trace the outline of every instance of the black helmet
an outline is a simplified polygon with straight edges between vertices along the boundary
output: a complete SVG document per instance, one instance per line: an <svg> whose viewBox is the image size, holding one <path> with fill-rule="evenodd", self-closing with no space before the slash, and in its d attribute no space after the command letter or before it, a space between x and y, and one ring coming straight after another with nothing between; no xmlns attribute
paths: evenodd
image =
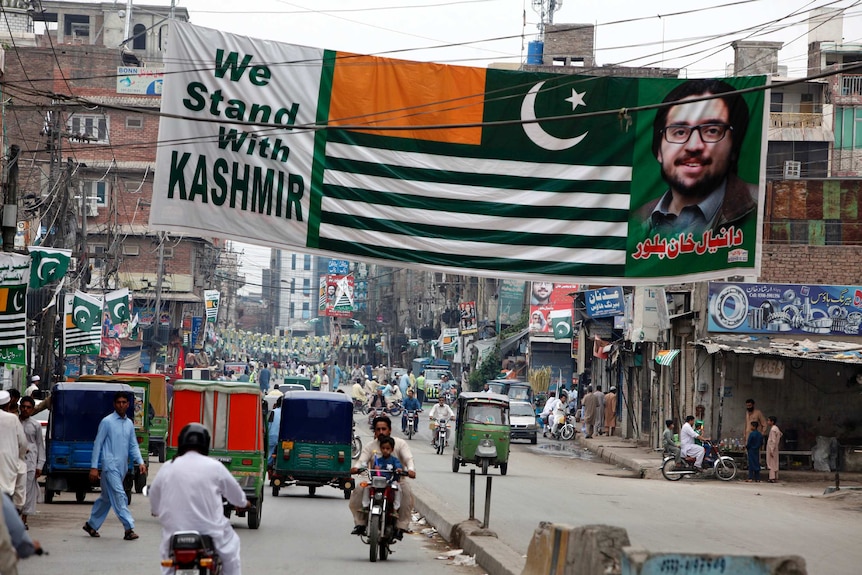
<svg viewBox="0 0 862 575"><path fill-rule="evenodd" d="M203 425L199 423L190 423L183 427L179 434L178 443L178 451L177 455L180 456L191 450L193 450L203 455L208 455L210 444L210 434L207 428Z"/></svg>

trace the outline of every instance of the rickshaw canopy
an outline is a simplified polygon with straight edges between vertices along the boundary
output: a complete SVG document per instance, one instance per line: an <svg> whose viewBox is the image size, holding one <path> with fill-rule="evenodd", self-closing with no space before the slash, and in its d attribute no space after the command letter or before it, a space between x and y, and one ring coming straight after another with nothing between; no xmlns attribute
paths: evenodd
<svg viewBox="0 0 862 575"><path fill-rule="evenodd" d="M122 391L128 394L130 403L134 402L134 391L129 385L118 383L101 383L97 382L79 383L56 383L52 389L52 406L49 430L51 438L58 441L94 441L96 437L101 420L114 411L113 401L116 391Z"/></svg>
<svg viewBox="0 0 862 575"><path fill-rule="evenodd" d="M310 391L291 391L283 395L279 440L289 440L314 443L351 443L353 432L353 402L343 393L325 393Z"/></svg>
<svg viewBox="0 0 862 575"><path fill-rule="evenodd" d="M245 382L191 380L179 380L174 383L174 388L168 437L168 446L172 448L178 447L178 436L183 427L189 423L198 422L209 428L211 435L211 449L216 450L241 451L265 451L263 417L260 390L256 384Z"/></svg>
<svg viewBox="0 0 862 575"><path fill-rule="evenodd" d="M150 384L150 401L156 417L167 417L168 413L167 386L166 376L164 374L150 373L116 373L115 376L122 377L130 377L145 378L149 380Z"/></svg>

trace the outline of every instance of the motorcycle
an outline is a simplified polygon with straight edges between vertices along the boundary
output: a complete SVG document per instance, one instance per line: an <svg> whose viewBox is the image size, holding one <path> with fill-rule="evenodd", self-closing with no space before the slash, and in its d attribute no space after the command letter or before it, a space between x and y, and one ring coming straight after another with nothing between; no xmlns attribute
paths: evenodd
<svg viewBox="0 0 862 575"><path fill-rule="evenodd" d="M354 421L353 426L352 449L352 459L356 459L360 456L362 449L362 442L360 437L356 432L356 425Z"/></svg>
<svg viewBox="0 0 862 575"><path fill-rule="evenodd" d="M436 420L435 424L433 445L437 448L437 454L442 454L446 445L448 445L448 434L450 427L450 425L447 418L443 418Z"/></svg>
<svg viewBox="0 0 862 575"><path fill-rule="evenodd" d="M373 431L374 423L374 419L381 416L386 414L387 410L382 407L375 407L369 409L368 416L368 422L369 426Z"/></svg>
<svg viewBox="0 0 862 575"><path fill-rule="evenodd" d="M717 477L725 482L733 479L738 471L732 456L721 456L716 446L708 441L703 441L705 452L703 463L704 473L712 470ZM684 477L700 473L694 465L696 459L692 457L682 457L681 464L676 464L674 455L670 454L664 458L660 469L664 478L670 481L678 481Z"/></svg>
<svg viewBox="0 0 862 575"><path fill-rule="evenodd" d="M395 500L395 491L399 488L397 478L404 473L399 469L394 473L386 473L378 475L372 475L372 471L366 468L360 468L359 473L368 472L368 481L359 483L361 488L370 488L369 499L370 504L365 535L361 536L363 543L369 544L369 558L371 562L376 562L378 558L385 561L392 552L391 546L398 540L397 511L394 504Z"/></svg>
<svg viewBox="0 0 862 575"><path fill-rule="evenodd" d="M457 399L457 391L453 388L449 388L444 395L444 400L447 405L452 406L456 403Z"/></svg>
<svg viewBox="0 0 862 575"><path fill-rule="evenodd" d="M552 427L550 431L550 438L557 440L571 440L575 435L576 430L575 425L575 418L572 414L567 414L565 422L557 427L556 432Z"/></svg>
<svg viewBox="0 0 862 575"><path fill-rule="evenodd" d="M366 403L358 399L353 398L353 414L360 413L367 414L366 407Z"/></svg>
<svg viewBox="0 0 862 575"><path fill-rule="evenodd" d="M396 417L400 416L403 410L402 401L398 400L392 402L389 406L388 411L392 417Z"/></svg>
<svg viewBox="0 0 862 575"><path fill-rule="evenodd" d="M222 571L222 565L221 560L213 544L212 538L197 531L180 531L172 534L169 546L169 559L160 561L162 566L172 568L177 575L219 575Z"/></svg>
<svg viewBox="0 0 862 575"><path fill-rule="evenodd" d="M413 435L418 432L418 417L419 411L415 410L406 410L406 434L408 439L412 439Z"/></svg>

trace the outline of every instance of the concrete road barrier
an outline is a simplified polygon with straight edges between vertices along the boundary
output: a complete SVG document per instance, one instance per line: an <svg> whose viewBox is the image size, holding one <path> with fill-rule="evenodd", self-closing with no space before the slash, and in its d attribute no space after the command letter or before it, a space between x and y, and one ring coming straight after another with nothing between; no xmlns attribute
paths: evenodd
<svg viewBox="0 0 862 575"><path fill-rule="evenodd" d="M651 553L642 549L628 548L624 550L622 561L622 575L721 575L731 573L735 575L807 575L805 560L800 556L763 557L734 555L689 554L667 553Z"/></svg>
<svg viewBox="0 0 862 575"><path fill-rule="evenodd" d="M591 525L580 527L542 522L535 531L528 548L527 559L522 575L580 575L589 573L604 574L620 573L623 548L631 545L625 529L606 525Z"/></svg>

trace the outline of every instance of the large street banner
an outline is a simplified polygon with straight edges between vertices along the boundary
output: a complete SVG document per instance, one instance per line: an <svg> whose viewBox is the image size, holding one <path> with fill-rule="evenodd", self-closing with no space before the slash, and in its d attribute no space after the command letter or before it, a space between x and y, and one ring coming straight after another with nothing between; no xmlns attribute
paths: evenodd
<svg viewBox="0 0 862 575"><path fill-rule="evenodd" d="M576 284L539 281L530 283L530 315L529 328L531 333L535 334L546 333L553 333L555 338L568 340L571 336L572 313L574 306L574 294L581 290L582 285ZM564 322L567 328L562 327Z"/></svg>
<svg viewBox="0 0 862 575"><path fill-rule="evenodd" d="M764 129L765 77L741 77L720 81L576 76L473 68L387 59L255 39L171 21L159 138L169 143L159 147L150 226L155 229L224 237L278 248L476 275L626 285L759 274L759 223L762 216L765 156Z"/></svg>
<svg viewBox="0 0 862 575"><path fill-rule="evenodd" d="M22 365L26 364L26 327L27 323L26 308L26 291L29 280L30 266L30 257L26 255L21 255L9 253L0 253L0 362Z"/></svg>
<svg viewBox="0 0 862 575"><path fill-rule="evenodd" d="M205 309L206 321L209 323L217 323L220 298L220 292L217 290L204 290Z"/></svg>

